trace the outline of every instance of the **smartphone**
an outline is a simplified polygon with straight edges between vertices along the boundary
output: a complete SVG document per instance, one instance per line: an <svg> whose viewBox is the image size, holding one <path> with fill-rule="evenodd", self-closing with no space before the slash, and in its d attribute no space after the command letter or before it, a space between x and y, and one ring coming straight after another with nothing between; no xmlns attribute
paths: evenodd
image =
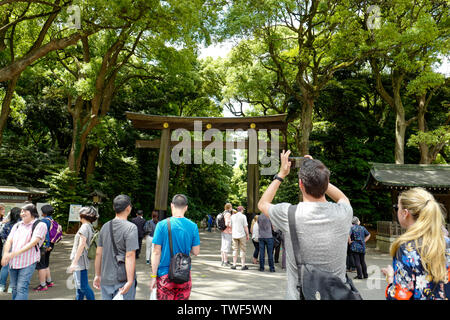
<svg viewBox="0 0 450 320"><path fill-rule="evenodd" d="M289 157L288 159L291 163L291 169L296 168L300 168L300 167L302 163L306 158L304 157Z"/></svg>

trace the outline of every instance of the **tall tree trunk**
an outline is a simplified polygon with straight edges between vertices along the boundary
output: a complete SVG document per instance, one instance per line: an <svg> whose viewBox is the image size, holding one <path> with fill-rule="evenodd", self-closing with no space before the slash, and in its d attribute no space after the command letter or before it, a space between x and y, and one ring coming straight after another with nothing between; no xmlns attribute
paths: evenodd
<svg viewBox="0 0 450 320"><path fill-rule="evenodd" d="M405 119L405 112L401 97L400 91L402 86L403 80L405 74L397 70L393 70L392 75L392 83L393 95L394 109L396 112L395 135L395 164L404 164L404 156L405 136L406 128L408 124Z"/></svg>
<svg viewBox="0 0 450 320"><path fill-rule="evenodd" d="M89 105L91 101L84 101L80 96L76 100L74 108L71 107L71 100L69 97L68 108L71 115L72 115L73 123L72 143L68 161L69 169L74 172L79 173L81 166L81 160L86 147L87 138L89 134L98 122L98 117L91 116L91 112L85 110L85 105Z"/></svg>
<svg viewBox="0 0 450 320"><path fill-rule="evenodd" d="M426 132L427 130L425 118L426 108L425 101L426 103L426 95L424 94L419 97L418 98L418 130L422 132ZM424 142L419 142L419 147L421 159L420 160L420 164L430 164L431 162L428 145Z"/></svg>
<svg viewBox="0 0 450 320"><path fill-rule="evenodd" d="M395 69L391 71L392 91L392 96L387 92L382 82L381 76L381 72L375 59L369 59L375 78L377 91L385 102L391 107L392 107L396 114L395 137L395 146L394 155L396 164L404 164L404 156L405 134L407 126L418 117L414 117L406 121L405 118L405 111L403 106L400 92L405 74L403 71Z"/></svg>
<svg viewBox="0 0 450 320"><path fill-rule="evenodd" d="M11 104L18 78L20 77L20 74L11 79L8 83L7 88L5 95L5 96L2 102L2 106L0 116L0 145L1 147L3 136L4 130L6 127L8 118L11 110L10 108Z"/></svg>
<svg viewBox="0 0 450 320"><path fill-rule="evenodd" d="M118 58L125 45L126 32L123 29L117 40L107 51L103 57L102 63L95 82L95 94L90 101L83 101L79 96L75 104L75 108L72 108L69 100L68 109L72 116L73 120L73 134L71 150L69 156L69 168L79 174L83 153L86 148L87 138L92 129L99 123L101 118L105 116L109 109L116 90L115 81L119 70L129 59L135 50L143 31L138 34L131 50L117 67ZM83 48L83 53L84 61L90 61L89 45L87 37L81 37Z"/></svg>
<svg viewBox="0 0 450 320"><path fill-rule="evenodd" d="M85 181L88 182L92 176L95 170L95 166L96 162L99 152L99 147L97 146L93 146L95 147L90 148L88 152L88 156L86 169L85 176Z"/></svg>
<svg viewBox="0 0 450 320"><path fill-rule="evenodd" d="M398 164L404 164L404 145L406 128L406 124L404 116L404 113L401 113L397 112L396 116L395 137L395 163Z"/></svg>
<svg viewBox="0 0 450 320"><path fill-rule="evenodd" d="M314 98L310 97L305 97L302 104L301 119L300 127L301 126L300 149L300 156L303 156L309 154L309 145L310 141L309 140L312 129L313 124L312 123L312 119L314 104Z"/></svg>

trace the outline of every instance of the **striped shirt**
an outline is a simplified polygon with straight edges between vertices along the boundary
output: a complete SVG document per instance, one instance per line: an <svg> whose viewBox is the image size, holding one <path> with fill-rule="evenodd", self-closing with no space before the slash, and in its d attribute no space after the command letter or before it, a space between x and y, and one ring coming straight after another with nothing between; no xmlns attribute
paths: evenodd
<svg viewBox="0 0 450 320"><path fill-rule="evenodd" d="M47 227L45 223L37 223L32 236L32 227L35 219L28 224L25 224L21 221L15 224L10 233L7 240L12 240L12 248L11 252L16 252L20 250L37 237L40 239L38 246L40 247L45 239L47 231ZM21 269L27 267L40 260L40 252L35 246L30 249L15 257L9 262L9 267L12 269Z"/></svg>

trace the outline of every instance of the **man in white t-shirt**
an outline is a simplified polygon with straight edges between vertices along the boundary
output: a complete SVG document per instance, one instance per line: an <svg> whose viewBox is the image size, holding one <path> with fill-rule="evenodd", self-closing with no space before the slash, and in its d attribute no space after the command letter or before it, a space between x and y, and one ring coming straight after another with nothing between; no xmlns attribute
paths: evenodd
<svg viewBox="0 0 450 320"><path fill-rule="evenodd" d="M246 243L249 239L249 234L247 218L243 213L244 209L242 206L239 206L236 213L231 216L232 239L233 259L233 265L230 269L236 269L237 258L238 256L238 252L240 249L240 254L242 267L241 270L247 270L248 268L245 264L246 247Z"/></svg>
<svg viewBox="0 0 450 320"><path fill-rule="evenodd" d="M321 162L307 155L299 170L299 187L303 196L303 201L298 203L295 215L296 235L299 241L302 262L315 266L320 270L332 273L337 276L344 282L346 281L346 257L348 236L351 226L353 211L349 200L343 192L329 182L330 173L327 167ZM273 199L280 185L289 173L291 164L288 159L290 151L285 152L281 152L281 167L279 172L261 197L258 207L262 213L269 217L274 227L282 231L285 237L287 268L287 290L286 299L293 300L299 300L299 293L297 289L298 279L298 272L289 229L288 214L289 203L272 204ZM335 202L328 202L325 195L329 196Z"/></svg>

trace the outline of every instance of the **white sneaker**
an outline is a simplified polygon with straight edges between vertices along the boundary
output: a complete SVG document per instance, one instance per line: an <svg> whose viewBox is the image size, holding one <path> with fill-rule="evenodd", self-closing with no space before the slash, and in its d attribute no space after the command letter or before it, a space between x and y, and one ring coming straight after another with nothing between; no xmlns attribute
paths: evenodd
<svg viewBox="0 0 450 320"><path fill-rule="evenodd" d="M5 290L5 286L0 286L0 292L4 292Z"/></svg>
<svg viewBox="0 0 450 320"><path fill-rule="evenodd" d="M8 287L7 293L11 294L12 292L12 287Z"/></svg>

